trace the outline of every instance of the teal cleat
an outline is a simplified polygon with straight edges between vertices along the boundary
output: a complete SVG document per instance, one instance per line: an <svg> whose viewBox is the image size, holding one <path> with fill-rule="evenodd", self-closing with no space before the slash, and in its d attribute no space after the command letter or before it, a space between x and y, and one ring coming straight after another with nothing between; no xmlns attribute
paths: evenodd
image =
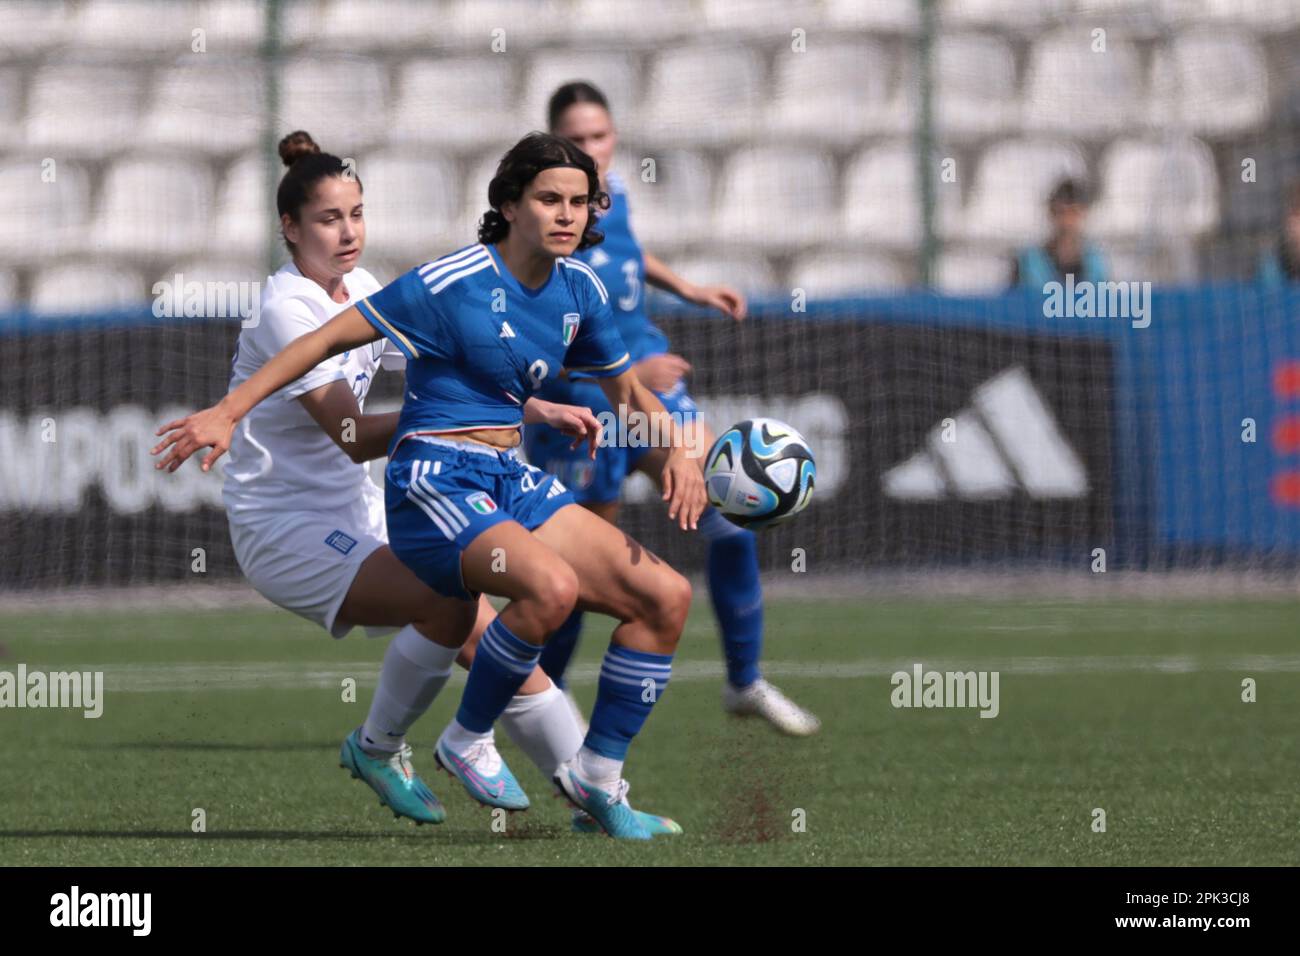
<svg viewBox="0 0 1300 956"><path fill-rule="evenodd" d="M670 818L656 815L633 809L633 813L639 818L642 824L652 837L663 835L678 835L684 832L682 827L675 821ZM573 809L572 831L576 833L591 834L604 832L599 823L589 814L582 810Z"/></svg>
<svg viewBox="0 0 1300 956"><path fill-rule="evenodd" d="M473 744L462 754L453 753L440 738L434 752L437 765L450 775L460 780L471 797L483 805L513 811L527 810L530 805L529 799L497 751L493 740L489 737Z"/></svg>
<svg viewBox="0 0 1300 956"><path fill-rule="evenodd" d="M374 754L362 748L359 728L351 733L342 744L340 755L340 766L351 771L352 778L362 780L378 794L381 804L390 808L396 817L406 817L421 825L425 823L438 824L445 820L445 810L438 799L415 772L410 762L411 748L404 744L400 751L390 754Z"/></svg>
<svg viewBox="0 0 1300 956"><path fill-rule="evenodd" d="M557 770L553 780L564 796L578 809L589 815L605 833L617 839L650 840L653 836L639 814L631 808L626 799L629 786L626 780L620 780L613 793L601 790L579 776L570 764L562 764Z"/></svg>

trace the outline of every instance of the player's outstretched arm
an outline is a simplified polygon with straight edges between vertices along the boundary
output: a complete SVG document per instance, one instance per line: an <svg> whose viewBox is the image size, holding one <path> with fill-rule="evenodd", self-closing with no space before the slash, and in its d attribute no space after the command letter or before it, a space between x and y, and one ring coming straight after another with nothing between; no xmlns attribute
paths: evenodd
<svg viewBox="0 0 1300 956"><path fill-rule="evenodd" d="M664 290L690 303L716 309L736 321L742 321L747 315L747 304L743 294L731 287L723 285L702 286L692 283L675 273L661 260L645 251L644 256L647 283Z"/></svg>
<svg viewBox="0 0 1300 956"><path fill-rule="evenodd" d="M211 446L212 450L203 458L202 467L206 472L228 448L235 424L253 407L268 396L297 379L329 357L377 340L382 337L354 306L345 310L318 329L296 339L214 406L160 427L156 434L166 437L150 452L155 456L167 449L167 456L154 467L173 472L198 449Z"/></svg>
<svg viewBox="0 0 1300 956"><path fill-rule="evenodd" d="M662 499L668 502L668 516L670 520L677 520L682 530L697 530L699 518L707 504L702 468L692 453L689 441L684 431L667 411L658 397L641 383L634 370L630 369L617 376L597 379L612 408L628 407L647 416L653 421L667 422L670 433L670 452L662 473Z"/></svg>

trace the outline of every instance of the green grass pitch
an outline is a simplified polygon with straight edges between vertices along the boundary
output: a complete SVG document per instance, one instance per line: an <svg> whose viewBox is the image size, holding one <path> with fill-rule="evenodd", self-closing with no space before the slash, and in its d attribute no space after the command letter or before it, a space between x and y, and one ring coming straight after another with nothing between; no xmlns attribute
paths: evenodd
<svg viewBox="0 0 1300 956"><path fill-rule="evenodd" d="M795 741L720 711L720 652L706 601L697 600L669 689L634 748L627 769L633 805L675 816L687 833L638 846L568 832L568 810L502 733L500 747L535 804L497 834L490 814L434 768L429 748L459 699L459 677L412 731L417 765L449 809L445 825L419 828L393 819L366 787L336 766L339 741L364 717L384 643L354 636L338 643L287 612L266 611L0 615L0 669L103 670L106 688L103 716L92 720L70 710L0 709L0 864L110 865L891 864L1239 865L1300 863L1300 603L1293 601L1151 601L1108 603L890 600L769 602L765 653L770 679L821 715L825 729L815 738ZM997 670L1001 713L989 720L968 709L895 709L889 675L916 662L935 670ZM575 666L575 689L585 708L593 700L606 619L591 617ZM1244 678L1256 681L1256 702L1242 702ZM191 832L194 809L206 813L206 833ZM1093 832L1094 807L1105 810L1106 832ZM347 677L357 680L356 703L343 700Z"/></svg>

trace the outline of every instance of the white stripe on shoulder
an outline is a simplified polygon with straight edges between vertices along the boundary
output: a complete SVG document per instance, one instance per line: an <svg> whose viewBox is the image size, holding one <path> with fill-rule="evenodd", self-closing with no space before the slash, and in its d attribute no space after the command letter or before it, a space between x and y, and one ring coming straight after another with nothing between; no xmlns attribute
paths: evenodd
<svg viewBox="0 0 1300 956"><path fill-rule="evenodd" d="M481 246L475 246L462 253L458 253L436 260L421 267L418 271L426 284L462 266L475 262L488 255L486 249Z"/></svg>
<svg viewBox="0 0 1300 956"><path fill-rule="evenodd" d="M573 268L586 274L594 284L600 296L603 304L608 302L608 294L605 287L595 272L585 263L579 260L568 257L563 257L557 260L569 268Z"/></svg>
<svg viewBox="0 0 1300 956"><path fill-rule="evenodd" d="M493 266L490 258L482 260L476 260L464 268L447 275L435 284L430 284L431 280L426 279L426 283L429 287L431 294L438 294L449 285L460 279Z"/></svg>

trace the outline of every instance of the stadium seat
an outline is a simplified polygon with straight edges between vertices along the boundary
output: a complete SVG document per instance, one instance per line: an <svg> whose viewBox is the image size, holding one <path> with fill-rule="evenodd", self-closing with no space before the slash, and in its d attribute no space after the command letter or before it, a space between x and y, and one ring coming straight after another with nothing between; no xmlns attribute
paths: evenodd
<svg viewBox="0 0 1300 956"><path fill-rule="evenodd" d="M726 284L737 288L747 295L770 294L785 294L769 262L761 256L704 256L682 255L669 260L669 266L676 273L697 284ZM676 302L665 294L660 301Z"/></svg>
<svg viewBox="0 0 1300 956"><path fill-rule="evenodd" d="M255 310L260 302L268 271L265 260L228 258L198 258L174 262L167 267L150 274L153 278L149 285L152 294L156 282L164 282L174 291L166 296L167 302L175 301L176 306L183 309L188 295L188 287L195 283L202 285L211 298L205 301L203 314L208 317L246 318L257 313L243 309ZM287 251L278 261L288 262L289 258Z"/></svg>
<svg viewBox="0 0 1300 956"><path fill-rule="evenodd" d="M769 137L798 137L801 142L821 142L838 146L855 141L870 133L902 133L909 130L916 114L902 105L895 50L884 43L864 41L853 43L838 42L812 46L804 55L782 50L776 60L773 96L766 108L766 126Z"/></svg>
<svg viewBox="0 0 1300 956"><path fill-rule="evenodd" d="M454 219L449 220L446 248L438 251L439 255L476 242L479 220L489 208L487 196L489 184L495 173L500 157L500 151L493 151L482 156L471 167L469 174L460 179L459 204Z"/></svg>
<svg viewBox="0 0 1300 956"><path fill-rule="evenodd" d="M262 251L277 222L275 199L275 186L267 182L266 162L260 153L254 152L242 157L230 165L221 179L216 199L212 234L214 246L218 249L235 249L255 255ZM282 174L283 166L276 166L277 176Z"/></svg>
<svg viewBox="0 0 1300 956"><path fill-rule="evenodd" d="M515 66L517 59L503 56L480 56L408 61L399 72L394 97L388 112L388 139L393 144L428 144L445 148L492 147L502 151L523 132L515 117L518 100L516 93ZM542 125L539 118L533 126Z"/></svg>
<svg viewBox="0 0 1300 956"><path fill-rule="evenodd" d="M1222 27L1214 27L1181 34L1166 48L1157 50L1152 63L1151 97L1148 104L1150 119L1155 126L1212 137L1235 135L1257 127L1267 119L1269 106L1267 66L1262 51L1253 39L1243 34L1225 33Z"/></svg>
<svg viewBox="0 0 1300 956"><path fill-rule="evenodd" d="M163 71L158 74L151 102L144 119L141 136L144 143L196 148L218 155L244 151L254 146L262 127L261 113L264 107L264 83L261 63L250 58L219 58L211 57Z"/></svg>
<svg viewBox="0 0 1300 956"><path fill-rule="evenodd" d="M218 0L167 2L152 0L88 0L75 19L73 40L84 48L125 50L156 53L206 55L193 49L196 38L193 31L201 29L204 49L213 54L255 49L261 40L265 24L264 4L256 0Z"/></svg>
<svg viewBox="0 0 1300 956"><path fill-rule="evenodd" d="M441 15L443 27L468 53L490 52L496 29L504 30L505 54L525 52L542 41L557 37L571 41L576 34L581 32L563 0L445 0ZM627 20L625 13L623 22L626 31Z"/></svg>
<svg viewBox="0 0 1300 956"><path fill-rule="evenodd" d="M82 250L89 242L88 225L90 198L90 181L86 171L72 162L54 161L53 167L46 165L47 157L10 158L0 163L0 208L6 209L6 221L11 228L9 240L0 251L0 261L13 264L38 262L51 256ZM43 172L52 169L53 182L43 181Z"/></svg>
<svg viewBox="0 0 1300 956"><path fill-rule="evenodd" d="M1110 146L1102 160L1102 195L1092 215L1092 229L1101 236L1133 237L1151 234L1166 237L1200 235L1217 225L1219 216L1218 187L1212 155L1204 143L1193 139L1172 139L1163 141L1121 140Z"/></svg>
<svg viewBox="0 0 1300 956"><path fill-rule="evenodd" d="M173 159L145 158L127 158L111 167L104 179L96 217L92 228L95 246L109 252L138 257L185 254L197 250L208 237L208 225L215 205L212 176L206 165L182 156Z"/></svg>
<svg viewBox="0 0 1300 956"><path fill-rule="evenodd" d="M790 269L788 285L792 288L802 288L810 301L862 294L875 294L902 291L908 284L903 270L895 260L889 256L865 252L846 252L838 248L827 248L802 255L794 261Z"/></svg>
<svg viewBox="0 0 1300 956"><path fill-rule="evenodd" d="M365 216L367 228L367 247L381 256L408 261L408 266L433 258L472 240L459 241L453 230L460 192L455 168L449 163L426 152L394 149L365 156L357 168L365 190Z"/></svg>
<svg viewBox="0 0 1300 956"><path fill-rule="evenodd" d="M1136 48L1116 36L1108 36L1105 52L1093 52L1090 28L1085 25L1049 33L1034 44L1024 85L1023 125L1030 131L1051 132L1075 137L1103 137L1129 129L1140 117L1143 88Z"/></svg>
<svg viewBox="0 0 1300 956"><path fill-rule="evenodd" d="M934 280L936 288L943 293L951 295L982 295L1005 291L1008 287L1011 271L1011 257L985 251L944 249L936 259Z"/></svg>
<svg viewBox="0 0 1300 956"><path fill-rule="evenodd" d="M517 130L544 129L547 121L546 110L550 96L563 83L576 80L585 80L592 83L603 92L609 103L616 125L621 128L623 119L633 117L639 106L639 92L634 61L622 52L579 53L567 49L539 53L529 62L520 109L512 119Z"/></svg>
<svg viewBox="0 0 1300 956"><path fill-rule="evenodd" d="M806 34L810 28L816 33L815 26L821 19L820 3L816 0L783 0L779 3L773 3L768 0L701 0L703 27L721 36L740 37L760 37L765 40L778 39L784 44L787 53L793 40L792 31L797 28L804 28L806 41L811 39Z"/></svg>
<svg viewBox="0 0 1300 956"><path fill-rule="evenodd" d="M0 69L0 149L10 149L21 143L22 89L24 70L19 66L2 65Z"/></svg>
<svg viewBox="0 0 1300 956"><path fill-rule="evenodd" d="M4 29L0 29L0 51L18 51L24 53L35 53L70 40L73 30L73 5L63 0L11 0L4 5Z"/></svg>
<svg viewBox="0 0 1300 956"><path fill-rule="evenodd" d="M74 64L41 67L31 81L24 139L31 148L95 158L120 149L138 133L143 71L123 67Z"/></svg>
<svg viewBox="0 0 1300 956"><path fill-rule="evenodd" d="M1086 177L1087 165L1083 154L1073 145L1057 141L1025 139L998 142L986 149L975 172L973 188L962 214L948 220L946 236L971 241L992 241L1018 245L1043 240L1048 230L1047 200L1054 186L1064 177Z"/></svg>
<svg viewBox="0 0 1300 956"><path fill-rule="evenodd" d="M1002 38L989 35L943 34L935 45L935 77L936 127L942 137L950 141L960 141L1001 132L1016 121L1019 105L1014 57L1009 43Z"/></svg>
<svg viewBox="0 0 1300 956"><path fill-rule="evenodd" d="M860 0L825 0L826 17L833 26L860 29L877 33L915 33L919 28L918 5L915 0L874 0L865 3Z"/></svg>
<svg viewBox="0 0 1300 956"><path fill-rule="evenodd" d="M636 30L629 30L629 18L627 8L607 0L573 0L572 22L580 24L580 33L584 41L590 40L620 47L628 45L647 47L659 45L671 37L694 34L699 28L698 10L693 0L657 0L653 16L636 18Z"/></svg>
<svg viewBox="0 0 1300 956"><path fill-rule="evenodd" d="M343 157L351 156L366 145L382 139L387 133L387 110L388 94L382 65L374 60L353 56L339 56L326 59L302 57L291 60L284 70L281 92L281 112L274 128L278 130L306 129L323 149Z"/></svg>
<svg viewBox="0 0 1300 956"><path fill-rule="evenodd" d="M768 247L784 247L835 240L839 231L839 207L834 188L834 170L830 158L818 152L776 147L762 147L737 151L729 159L723 171L720 204L716 211L719 233L728 240Z"/></svg>
<svg viewBox="0 0 1300 956"><path fill-rule="evenodd" d="M1300 25L1300 5L1291 0L1190 0L1193 6L1194 15L1199 19L1236 26L1243 24L1254 30L1262 32L1281 31Z"/></svg>
<svg viewBox="0 0 1300 956"><path fill-rule="evenodd" d="M150 286L141 274L129 269L99 265L65 264L44 269L34 277L29 305L33 312L52 314L82 312L96 312L139 305L146 309L151 301Z"/></svg>
<svg viewBox="0 0 1300 956"><path fill-rule="evenodd" d="M630 154L616 155L615 167L628 187L633 230L638 239L654 249L670 249L681 244L707 239L715 228L713 179L708 161L700 154L687 151L656 152L650 157L640 157ZM645 182L642 177L643 163L646 158L654 159L654 182Z"/></svg>
<svg viewBox="0 0 1300 956"><path fill-rule="evenodd" d="M1011 32L1036 31L1068 11L1072 0L942 0L939 9L939 21L944 29L979 27Z"/></svg>
<svg viewBox="0 0 1300 956"><path fill-rule="evenodd" d="M865 150L850 162L842 191L844 228L848 237L891 247L913 247L921 241L921 195L918 183L915 144L908 141L899 141ZM955 184L938 182L939 170L936 168L935 211L936 228L941 231L960 201Z"/></svg>
<svg viewBox="0 0 1300 956"><path fill-rule="evenodd" d="M636 132L651 142L667 146L720 145L749 137L755 130L759 106L767 101L762 64L754 51L737 46L716 47L691 46L681 49L668 49L654 59L649 78L642 123L637 124Z"/></svg>
<svg viewBox="0 0 1300 956"><path fill-rule="evenodd" d="M451 46L451 38L447 30L446 5L428 0L384 0L380 3L359 4L348 0L330 0L319 4L319 14L294 23L293 41L333 49L419 50L427 54L430 47Z"/></svg>

